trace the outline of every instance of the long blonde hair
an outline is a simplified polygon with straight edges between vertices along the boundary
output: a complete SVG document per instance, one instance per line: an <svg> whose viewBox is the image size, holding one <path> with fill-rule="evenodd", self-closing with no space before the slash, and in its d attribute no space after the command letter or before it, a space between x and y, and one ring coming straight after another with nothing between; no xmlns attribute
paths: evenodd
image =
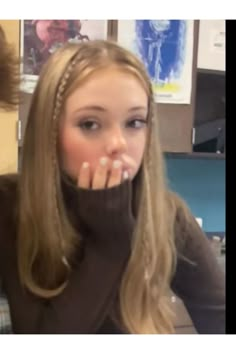
<svg viewBox="0 0 236 354"><path fill-rule="evenodd" d="M145 69L138 59L128 51L114 43L106 41L92 41L79 44L68 44L53 54L43 68L33 96L26 129L23 151L22 170L20 181L18 256L20 277L23 285L36 295L47 298L57 295L65 288L69 270L69 266L61 261L63 256L70 262L77 247L79 247L78 236L69 221L64 206L60 180L60 170L58 158L58 122L67 97L94 72L109 65L114 65L138 78L147 92L149 99L149 109L148 118L149 122L148 139L142 166L134 182L137 215L135 228L132 240L132 252L120 287L120 310L122 322L128 332L133 333L173 333L173 323L169 293L171 280L176 264L176 253L174 235L175 205L167 189L163 159L158 134L158 124L154 106L152 88Z"/></svg>

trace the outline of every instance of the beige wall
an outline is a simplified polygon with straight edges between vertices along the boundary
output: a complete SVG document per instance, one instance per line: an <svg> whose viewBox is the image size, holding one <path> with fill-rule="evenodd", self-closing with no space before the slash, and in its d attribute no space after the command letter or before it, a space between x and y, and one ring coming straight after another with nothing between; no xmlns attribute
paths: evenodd
<svg viewBox="0 0 236 354"><path fill-rule="evenodd" d="M16 129L17 125L18 113L19 112L7 113L1 111L0 114L0 174L11 172L16 172L18 163L18 146ZM20 37L19 28L20 24L18 20L0 20L0 24L3 28L6 34L8 41L14 44L17 52L19 56L19 45Z"/></svg>

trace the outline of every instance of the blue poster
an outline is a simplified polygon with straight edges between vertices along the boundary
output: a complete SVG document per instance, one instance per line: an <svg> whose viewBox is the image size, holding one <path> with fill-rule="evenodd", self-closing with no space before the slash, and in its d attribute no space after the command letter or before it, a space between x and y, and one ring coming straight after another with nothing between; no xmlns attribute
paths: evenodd
<svg viewBox="0 0 236 354"><path fill-rule="evenodd" d="M155 97L157 102L172 103L190 103L191 93L192 66L193 52L193 21L181 20L135 20L131 21L125 20L121 20L118 24L118 42L133 51L141 60L144 64L152 82Z"/></svg>

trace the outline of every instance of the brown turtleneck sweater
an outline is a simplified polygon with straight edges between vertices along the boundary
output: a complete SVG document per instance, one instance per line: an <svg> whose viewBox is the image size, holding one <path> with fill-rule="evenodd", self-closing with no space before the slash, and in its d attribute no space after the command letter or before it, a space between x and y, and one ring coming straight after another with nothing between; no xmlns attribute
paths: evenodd
<svg viewBox="0 0 236 354"><path fill-rule="evenodd" d="M65 202L71 217L72 222L79 222L82 226L84 239L83 256L78 264L72 271L67 287L59 296L49 300L37 298L21 287L17 268L16 245L17 191L18 176L0 176L0 278L9 303L12 325L14 333L61 333L67 334L78 333L82 334L105 333L122 333L121 329L112 320L110 316L114 303L118 294L120 282L130 254L130 237L135 222L131 212L130 204L131 194L131 183L127 181L119 186L110 189L98 190L86 190L71 188L67 186L64 188ZM192 260L195 264L191 264L182 258L178 259L177 269L171 285L173 290L183 301L198 332L199 333L225 333L225 291L224 276L221 270L205 236L193 217L190 223L185 220L183 213L177 212L175 225L177 246L184 237L184 245L181 252L186 258Z"/></svg>

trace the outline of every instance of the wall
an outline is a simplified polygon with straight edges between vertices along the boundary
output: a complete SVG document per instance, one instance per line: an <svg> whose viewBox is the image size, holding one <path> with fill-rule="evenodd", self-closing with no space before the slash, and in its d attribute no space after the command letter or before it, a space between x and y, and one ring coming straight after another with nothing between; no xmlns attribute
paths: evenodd
<svg viewBox="0 0 236 354"><path fill-rule="evenodd" d="M166 160L167 171L169 182L171 189L177 192L187 202L195 217L203 217L203 227L204 231L209 232L219 231L224 233L225 229L225 159L192 159L188 158L180 159L167 157Z"/></svg>
<svg viewBox="0 0 236 354"><path fill-rule="evenodd" d="M0 174L15 172L17 171L18 157L18 146L16 129L17 125L18 116L18 112L12 112L8 113L4 112L0 112ZM18 54L19 54L19 20L1 20L0 24L4 30L8 41L14 45Z"/></svg>

